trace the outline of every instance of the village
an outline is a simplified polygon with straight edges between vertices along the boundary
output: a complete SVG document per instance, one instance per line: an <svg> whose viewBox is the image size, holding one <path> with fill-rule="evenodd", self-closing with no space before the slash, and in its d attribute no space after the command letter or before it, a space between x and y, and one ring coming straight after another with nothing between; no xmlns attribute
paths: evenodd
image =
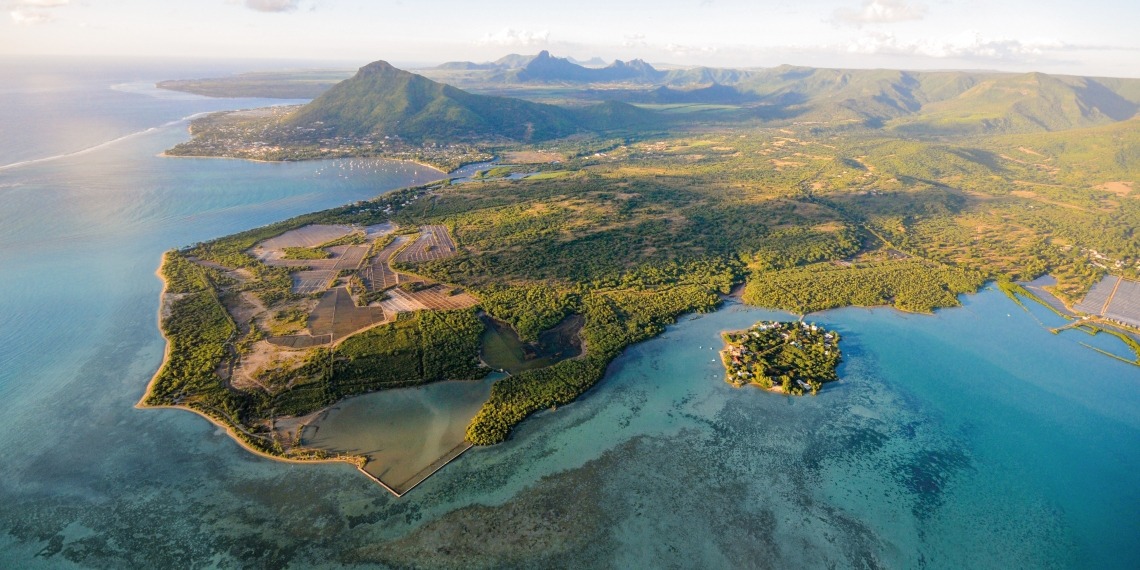
<svg viewBox="0 0 1140 570"><path fill-rule="evenodd" d="M747 330L722 333L727 346L721 353L726 372L726 382L736 387L751 384L770 391L792 395L817 394L823 384L838 379L836 369L841 359L838 333L804 322L760 321Z"/></svg>

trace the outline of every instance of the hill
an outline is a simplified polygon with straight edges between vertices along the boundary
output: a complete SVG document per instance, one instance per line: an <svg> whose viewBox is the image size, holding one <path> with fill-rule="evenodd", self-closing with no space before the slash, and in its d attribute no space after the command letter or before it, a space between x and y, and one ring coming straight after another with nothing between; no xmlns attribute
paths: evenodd
<svg viewBox="0 0 1140 570"><path fill-rule="evenodd" d="M889 70L847 70L782 66L751 73L737 84L738 89L751 91L767 102L795 111L792 115L802 120L860 122L873 127L883 126L912 135L931 134L936 135L1038 132L1078 128L1125 120L1136 115L1140 98L1140 80L1121 79L1101 80L1093 78L1048 75L1040 73L1021 74L974 72L920 72Z"/></svg>
<svg viewBox="0 0 1140 570"><path fill-rule="evenodd" d="M897 121L891 126L902 132L916 132L954 134L1054 131L1099 125L1129 119L1137 113L1137 104L1092 78L1055 76L1037 73L1023 75L986 78L952 98L923 105L918 116Z"/></svg>
<svg viewBox="0 0 1140 570"><path fill-rule="evenodd" d="M546 49L532 59L523 67L510 75L506 79L521 82L532 82L555 83L562 82L585 83L631 82L638 83L654 83L664 78L665 73L657 70L643 60L637 59L626 62L618 60L607 66L599 68L581 66L565 58L554 57Z"/></svg>
<svg viewBox="0 0 1140 570"><path fill-rule="evenodd" d="M646 117L645 112L635 109L592 109L574 110L512 98L475 94L398 69L382 60L362 67L356 75L332 88L285 119L287 125L317 137L369 138L396 137L414 143L507 139L514 141L541 141L605 127L592 118L599 114L619 114L628 120Z"/></svg>

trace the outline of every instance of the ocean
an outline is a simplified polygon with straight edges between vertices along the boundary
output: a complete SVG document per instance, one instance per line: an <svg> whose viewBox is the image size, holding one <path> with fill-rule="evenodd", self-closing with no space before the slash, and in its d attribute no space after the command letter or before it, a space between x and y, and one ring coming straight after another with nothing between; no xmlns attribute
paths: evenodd
<svg viewBox="0 0 1140 570"><path fill-rule="evenodd" d="M1075 336L1050 334L1040 323L1048 314L1023 310L993 288L962 298L963 306L927 316L853 307L808 317L844 335L842 377L815 397L792 398L728 386L717 358L719 332L789 315L730 303L713 314L684 317L659 338L628 348L602 382L576 403L529 418L504 445L472 450L399 500L346 465L292 465L254 457L200 417L180 410L134 409L165 348L155 322L160 284L154 274L163 251L440 177L423 166L385 161L271 164L229 160L163 158L157 154L187 137L185 118L202 112L277 104L282 101L210 99L155 90L153 81L253 69L211 63L0 61L0 458L0 566L14 568L247 567L446 567L773 568L1140 568L1140 369L1096 353Z"/></svg>

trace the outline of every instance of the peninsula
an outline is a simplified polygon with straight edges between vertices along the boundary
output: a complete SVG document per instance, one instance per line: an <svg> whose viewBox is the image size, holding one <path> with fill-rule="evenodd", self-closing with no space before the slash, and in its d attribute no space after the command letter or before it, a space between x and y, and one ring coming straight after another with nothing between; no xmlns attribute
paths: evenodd
<svg viewBox="0 0 1140 570"><path fill-rule="evenodd" d="M435 182L170 251L165 255L162 327L170 349L142 404L185 407L208 417L249 448L280 459L350 461L398 494L417 481L382 481L384 469L373 457L314 446L307 430L327 411L350 396L453 380L479 382L493 371L480 357L532 349L535 359L493 367L511 372L496 381L445 459L471 446L502 443L528 415L571 403L590 389L625 348L659 334L681 314L712 310L738 285L744 302L804 314L838 307L887 305L919 314L954 305L990 280L1021 281L1052 274L1051 292L1073 305L1106 275L1135 279L1140 269L1140 249L1130 228L1140 227L1139 170L1140 81L1022 74L942 73L809 69L655 71L642 62L629 62L598 75L543 53L524 74L461 65L467 91L376 61L302 106L208 116L192 123L192 138L167 154L279 160L378 156L428 162L446 171L474 161L499 160L444 174ZM725 337L728 380L801 395L835 379L839 335L800 323L765 323ZM568 349L537 350L553 338L563 338ZM438 79L460 71L454 66L429 73Z"/></svg>

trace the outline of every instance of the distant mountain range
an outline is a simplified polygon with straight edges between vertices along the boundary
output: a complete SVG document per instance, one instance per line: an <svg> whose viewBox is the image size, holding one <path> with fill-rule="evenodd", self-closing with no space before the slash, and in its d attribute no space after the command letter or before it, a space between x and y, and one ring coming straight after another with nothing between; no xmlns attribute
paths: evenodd
<svg viewBox="0 0 1140 570"><path fill-rule="evenodd" d="M475 94L398 69L383 61L377 61L361 68L354 76L336 85L285 119L287 127L322 138L345 137L358 139L395 136L412 143L503 140L535 142L580 133L633 126L651 119L652 113L624 103L610 102L572 109L514 98Z"/></svg>
<svg viewBox="0 0 1140 570"><path fill-rule="evenodd" d="M489 63L452 62L437 69L466 69L470 73L448 79L475 89L531 85L585 86L589 97L647 104L710 104L751 106L764 112L758 116L825 122L847 121L906 133L943 135L980 133L1053 131L1115 122L1135 117L1140 109L1140 80L967 71L929 72L827 69L789 66L761 69L722 69L705 67L659 70L642 60L616 61L605 67L587 67L544 51L532 56L511 55Z"/></svg>
<svg viewBox="0 0 1140 570"><path fill-rule="evenodd" d="M599 58L595 57L588 61L582 62L569 58L556 57L544 50L535 55L510 54L493 62L477 63L462 61L445 63L433 69L444 71L466 71L479 72L465 79L485 83L553 83L558 84L619 83L679 86L687 86L712 83L735 84L750 76L751 72L746 70L704 67L664 70L659 70L643 60L637 59L628 61L616 60L608 65ZM422 70L430 75L432 70Z"/></svg>
<svg viewBox="0 0 1140 570"><path fill-rule="evenodd" d="M986 72L931 72L825 69L790 66L743 70L703 68L660 70L641 60L618 61L599 67L587 67L545 51L533 56L510 55L490 63L454 62L423 72L496 95L475 93L376 61L362 68L350 78L338 83L283 120L289 139L319 140L342 137L358 140L395 137L412 144L466 141L538 142L580 133L667 127L699 121L787 120L878 128L909 136L943 136L1060 131L1130 120L1140 113L1140 80ZM271 80L239 76L236 82L213 84L219 80L190 81L195 89L241 88L245 96L250 86L273 87ZM686 105L709 111L698 116L685 112L659 113L654 107ZM516 95L576 105L563 106L503 95ZM282 77L296 86L297 77Z"/></svg>

